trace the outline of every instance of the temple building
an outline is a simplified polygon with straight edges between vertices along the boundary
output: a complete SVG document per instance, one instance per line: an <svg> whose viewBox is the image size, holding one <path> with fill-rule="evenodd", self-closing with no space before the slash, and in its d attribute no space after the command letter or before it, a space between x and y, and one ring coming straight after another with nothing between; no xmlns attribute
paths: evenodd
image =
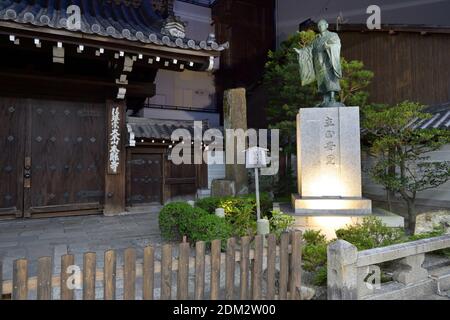
<svg viewBox="0 0 450 320"><path fill-rule="evenodd" d="M218 44L209 29L204 39L190 39L185 22L174 13L174 0L0 0L0 151L0 218L42 217L67 215L96 214L114 215L136 206L164 203L171 198L207 187L208 179L207 165L191 165L173 166L169 160L169 149L180 141L171 141L170 134L176 128L192 129L194 120L205 120L205 129L212 120L214 125L220 124L216 117L185 118L164 114L164 110L181 110L190 106L166 105L157 90L164 77L157 77L160 73L166 75L198 74L200 78L208 78L210 73L217 68L220 52L228 48L228 43ZM163 110L155 113L148 110Z"/></svg>

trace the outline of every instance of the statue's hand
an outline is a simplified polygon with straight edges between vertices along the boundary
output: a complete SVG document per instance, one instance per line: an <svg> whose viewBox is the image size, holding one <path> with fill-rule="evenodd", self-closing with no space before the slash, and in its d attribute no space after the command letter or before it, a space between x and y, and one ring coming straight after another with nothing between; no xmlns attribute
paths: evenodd
<svg viewBox="0 0 450 320"><path fill-rule="evenodd" d="M299 54L300 53L300 49L296 48L293 49Z"/></svg>

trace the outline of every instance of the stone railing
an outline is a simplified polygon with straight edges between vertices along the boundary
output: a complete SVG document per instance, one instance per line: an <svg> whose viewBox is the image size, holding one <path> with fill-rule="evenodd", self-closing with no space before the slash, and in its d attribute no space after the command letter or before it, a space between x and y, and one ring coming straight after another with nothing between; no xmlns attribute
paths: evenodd
<svg viewBox="0 0 450 320"><path fill-rule="evenodd" d="M345 240L339 240L329 245L327 254L328 262L327 270L328 274L328 300L389 299L411 299L418 298L433 294L440 290L439 278L423 267L426 253L450 247L450 235L443 236L367 250L358 252L357 248ZM381 284L381 271L378 265L390 261L395 261L393 276L393 281ZM450 286L448 273L445 277L446 281L445 286Z"/></svg>

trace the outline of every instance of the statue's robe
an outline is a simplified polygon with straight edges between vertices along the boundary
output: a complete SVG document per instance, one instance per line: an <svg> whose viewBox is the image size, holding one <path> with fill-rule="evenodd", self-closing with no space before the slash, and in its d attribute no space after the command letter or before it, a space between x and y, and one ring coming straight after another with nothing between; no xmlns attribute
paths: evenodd
<svg viewBox="0 0 450 320"><path fill-rule="evenodd" d="M312 44L312 56L315 73L315 77L317 81L319 93L324 94L331 91L339 92L341 89L339 81L342 76L342 71L340 61L340 57L341 45L340 40L337 34L326 30L323 34L319 34ZM327 43L329 47L324 47Z"/></svg>

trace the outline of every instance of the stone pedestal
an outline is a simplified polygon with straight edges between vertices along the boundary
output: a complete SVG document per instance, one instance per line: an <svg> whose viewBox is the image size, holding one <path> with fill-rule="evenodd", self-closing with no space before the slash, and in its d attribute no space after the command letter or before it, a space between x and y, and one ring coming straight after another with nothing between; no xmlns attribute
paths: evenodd
<svg viewBox="0 0 450 320"><path fill-rule="evenodd" d="M297 116L297 153L298 193L292 196L292 202L296 215L343 215L350 216L371 214L372 209L370 200L362 198L361 181L360 123L358 107L344 107L340 108L302 108Z"/></svg>

